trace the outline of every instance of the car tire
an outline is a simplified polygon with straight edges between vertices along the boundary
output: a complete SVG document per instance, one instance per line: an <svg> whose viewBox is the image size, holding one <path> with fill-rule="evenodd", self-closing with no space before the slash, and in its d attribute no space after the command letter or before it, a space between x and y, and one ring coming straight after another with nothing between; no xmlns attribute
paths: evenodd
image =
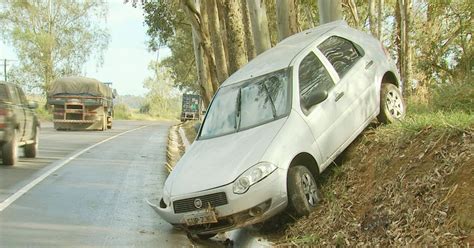
<svg viewBox="0 0 474 248"><path fill-rule="evenodd" d="M217 233L209 233L207 234L196 234L197 237L202 240L207 240L217 235Z"/></svg>
<svg viewBox="0 0 474 248"><path fill-rule="evenodd" d="M380 104L380 112L377 118L381 123L388 124L396 122L404 118L406 113L405 109L405 105L400 91L398 87L392 84L388 83L384 83L381 85Z"/></svg>
<svg viewBox="0 0 474 248"><path fill-rule="evenodd" d="M17 142L16 137L17 130L15 128L12 135L11 140L4 144L2 148L2 160L4 165L15 165L18 159L18 146Z"/></svg>
<svg viewBox="0 0 474 248"><path fill-rule="evenodd" d="M310 171L304 166L298 165L299 166L294 166L289 169L287 182L288 186L288 199L289 209L297 217L307 216L314 210L321 200L321 196L315 179Z"/></svg>
<svg viewBox="0 0 474 248"><path fill-rule="evenodd" d="M34 143L29 144L25 145L24 150L25 157L30 158L35 158L37 154L38 150L39 142L39 136L40 128L37 126L35 130L34 137Z"/></svg>

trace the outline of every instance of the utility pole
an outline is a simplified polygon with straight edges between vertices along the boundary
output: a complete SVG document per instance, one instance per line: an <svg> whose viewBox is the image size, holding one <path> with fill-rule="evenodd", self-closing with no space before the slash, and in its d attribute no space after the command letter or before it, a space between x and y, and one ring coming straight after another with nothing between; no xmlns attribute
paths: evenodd
<svg viewBox="0 0 474 248"><path fill-rule="evenodd" d="M18 60L4 59L2 59L1 62L3 62L3 67L4 81L7 82L7 66L8 62L13 62Z"/></svg>

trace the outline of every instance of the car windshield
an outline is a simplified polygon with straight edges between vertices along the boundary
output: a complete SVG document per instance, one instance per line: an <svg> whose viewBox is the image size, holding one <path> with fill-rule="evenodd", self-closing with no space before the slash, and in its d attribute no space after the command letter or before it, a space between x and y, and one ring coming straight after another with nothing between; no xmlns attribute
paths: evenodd
<svg viewBox="0 0 474 248"><path fill-rule="evenodd" d="M289 109L288 78L288 71L285 69L270 73L235 84L220 88L215 97L211 105L201 130L200 138L210 138L236 132L267 123L287 115Z"/></svg>

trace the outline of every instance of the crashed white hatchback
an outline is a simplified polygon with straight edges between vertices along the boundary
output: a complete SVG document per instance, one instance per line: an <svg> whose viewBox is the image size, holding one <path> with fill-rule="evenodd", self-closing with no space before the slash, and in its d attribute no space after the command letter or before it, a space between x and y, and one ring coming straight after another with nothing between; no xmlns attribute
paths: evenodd
<svg viewBox="0 0 474 248"><path fill-rule="evenodd" d="M209 238L217 233L264 221L287 208L297 216L307 215L321 201L316 180L318 176L364 129L376 116L382 123L392 122L403 117L405 112L400 90L400 82L396 68L379 41L367 34L351 28L343 22L334 22L301 32L286 39L273 48L261 54L226 80L219 89L211 103L196 140L184 155L166 180L161 201L155 209L164 220L202 238Z"/></svg>

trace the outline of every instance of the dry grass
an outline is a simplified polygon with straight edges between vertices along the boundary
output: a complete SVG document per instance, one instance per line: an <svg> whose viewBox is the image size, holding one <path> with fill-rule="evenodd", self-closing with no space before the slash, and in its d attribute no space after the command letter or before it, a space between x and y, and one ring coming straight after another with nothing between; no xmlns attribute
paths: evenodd
<svg viewBox="0 0 474 248"><path fill-rule="evenodd" d="M301 219L286 229L284 237L277 241L278 245L305 246L433 246L463 246L474 243L473 229L474 225L474 215L471 209L474 204L474 132L472 128L464 130L454 129L433 130L430 126L404 136L394 130L391 134L386 130L368 130L347 151L340 166L334 166L322 175L322 189L325 200L319 208L307 218Z"/></svg>

